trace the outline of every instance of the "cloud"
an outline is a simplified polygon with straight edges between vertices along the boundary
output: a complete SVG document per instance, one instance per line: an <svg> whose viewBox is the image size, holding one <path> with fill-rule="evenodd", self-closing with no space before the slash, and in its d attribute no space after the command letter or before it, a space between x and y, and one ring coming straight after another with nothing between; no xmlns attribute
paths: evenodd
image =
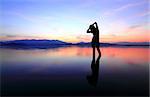
<svg viewBox="0 0 150 97"><path fill-rule="evenodd" d="M1 35L0 38L0 40L14 40L27 39L44 39L44 37L34 36L30 36L16 35Z"/></svg>
<svg viewBox="0 0 150 97"><path fill-rule="evenodd" d="M124 30L128 33L127 34L135 33L134 34L136 33L136 35L139 34L147 34L148 30L147 28L146 30L147 24L145 23L141 24L138 24L130 26L129 26L127 30Z"/></svg>
<svg viewBox="0 0 150 97"><path fill-rule="evenodd" d="M128 28L133 29L140 27L142 26L138 24L137 25L133 25Z"/></svg>
<svg viewBox="0 0 150 97"><path fill-rule="evenodd" d="M150 11L146 10L145 11L136 13L132 15L125 17L120 18L117 20L126 20L130 21L131 19L135 19L140 18L145 16L149 16L150 15ZM146 20L148 18L143 18L143 21L145 19ZM147 21L148 23L148 20Z"/></svg>
<svg viewBox="0 0 150 97"><path fill-rule="evenodd" d="M131 18L140 17L146 16L150 15L150 11L147 11L146 9L146 11L138 13L132 16L131 17Z"/></svg>
<svg viewBox="0 0 150 97"><path fill-rule="evenodd" d="M81 36L76 36L77 40L87 42L91 41L91 38L93 37L86 35L79 35Z"/></svg>
<svg viewBox="0 0 150 97"><path fill-rule="evenodd" d="M126 10L130 8L139 6L147 3L147 1L143 0L145 1L134 3L129 3L118 8L113 9L109 11L104 12L103 14L107 16L109 16L122 11Z"/></svg>
<svg viewBox="0 0 150 97"><path fill-rule="evenodd" d="M103 24L103 28L102 26L100 32L103 32L100 34L105 35L112 34L112 33L117 35L118 34L122 34L119 32L125 31L123 30L127 29L128 25L125 21L121 20L118 20L111 22L104 25Z"/></svg>
<svg viewBox="0 0 150 97"><path fill-rule="evenodd" d="M100 33L101 36L100 37L101 42L145 42L149 41L149 36L150 34L147 32L150 32L150 29L148 29L148 24L146 23L135 24L130 26L128 25L124 25L120 24L120 27L118 23L118 26L114 23L115 24L111 24L113 25L109 27L112 29L108 31L110 32L105 34ZM118 29L118 31L115 31L116 28L116 30ZM122 27L121 29L118 28Z"/></svg>
<svg viewBox="0 0 150 97"><path fill-rule="evenodd" d="M139 6L143 4L148 3L144 1L144 2L131 3L130 3L119 8L113 10L116 12L122 11L130 8L133 7Z"/></svg>
<svg viewBox="0 0 150 97"><path fill-rule="evenodd" d="M22 13L18 12L4 12L7 13L9 15L13 15L21 18L34 23L39 23L46 24L47 22L45 21L49 20L53 20L57 18L50 16L43 16L39 17L41 16L36 16L26 15Z"/></svg>

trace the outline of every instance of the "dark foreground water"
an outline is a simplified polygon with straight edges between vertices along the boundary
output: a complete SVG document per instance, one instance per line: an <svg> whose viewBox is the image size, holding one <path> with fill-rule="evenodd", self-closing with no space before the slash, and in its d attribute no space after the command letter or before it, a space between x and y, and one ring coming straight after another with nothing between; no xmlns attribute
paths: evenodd
<svg viewBox="0 0 150 97"><path fill-rule="evenodd" d="M97 95L116 96L114 95L123 96L128 96L126 95L135 96L148 96L149 92L149 64L148 60L149 48L137 48L133 47L127 48L123 48L105 47L101 49L102 56L98 60L96 56L95 63L92 58L92 49L89 47L61 47L63 48L43 49L26 50L6 49L0 49L1 59L1 94L4 95L40 95L86 95Z"/></svg>

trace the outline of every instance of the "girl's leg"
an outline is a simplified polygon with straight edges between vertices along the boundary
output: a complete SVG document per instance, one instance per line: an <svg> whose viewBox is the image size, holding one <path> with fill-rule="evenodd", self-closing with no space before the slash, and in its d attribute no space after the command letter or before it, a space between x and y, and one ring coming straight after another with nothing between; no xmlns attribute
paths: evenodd
<svg viewBox="0 0 150 97"><path fill-rule="evenodd" d="M92 46L93 50L93 58L95 61L95 48L96 47Z"/></svg>
<svg viewBox="0 0 150 97"><path fill-rule="evenodd" d="M99 56L101 56L101 52L99 48L100 47L96 47L99 54Z"/></svg>

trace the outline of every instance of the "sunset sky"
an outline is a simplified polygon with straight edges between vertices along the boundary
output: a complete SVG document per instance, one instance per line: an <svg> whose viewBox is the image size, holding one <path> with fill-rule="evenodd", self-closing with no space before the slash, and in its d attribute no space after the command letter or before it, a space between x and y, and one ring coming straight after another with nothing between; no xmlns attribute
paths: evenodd
<svg viewBox="0 0 150 97"><path fill-rule="evenodd" d="M149 38L150 24L148 20L150 14L150 10L149 12L148 7L149 0L1 0L0 3L0 40L5 40L28 39L56 39L68 42L77 42L84 41L86 42L91 41L92 34L86 32L90 24L96 21L98 23L100 32L100 41L103 42L147 42Z"/></svg>

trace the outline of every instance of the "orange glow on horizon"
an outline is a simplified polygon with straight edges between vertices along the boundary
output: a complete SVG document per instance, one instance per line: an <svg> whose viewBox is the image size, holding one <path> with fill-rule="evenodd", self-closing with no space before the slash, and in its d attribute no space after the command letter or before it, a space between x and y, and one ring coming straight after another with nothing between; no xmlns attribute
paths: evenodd
<svg viewBox="0 0 150 97"><path fill-rule="evenodd" d="M14 40L29 39L38 39L36 40L41 39L56 40L60 40L62 41L75 43L80 42L91 42L92 38L92 34L91 36L87 36L87 35L86 33L84 37L84 35L77 36L69 35L71 36L67 35L65 36L61 35L63 36L59 35L60 36L46 35L42 36L42 34L39 38L39 36L0 36L0 40ZM149 42L149 34L147 32L149 31L145 32L144 31L143 34L139 33L141 34L139 34L133 35L135 34L130 32L126 32L128 33L124 35L101 35L100 33L100 42L111 42L109 43L114 42ZM148 34L144 34L145 33L146 33Z"/></svg>
<svg viewBox="0 0 150 97"><path fill-rule="evenodd" d="M80 47L73 46L69 47L52 49L42 50L44 51L40 52L37 50L30 50L26 51L22 50L14 50L11 55L13 55L14 58L14 55L17 57L22 55L23 52L25 56L26 55L29 56L33 58L39 56L43 58L47 58L52 57L54 58L60 56L61 58L66 57L70 58L81 57L85 57L83 58L91 56L92 59L92 48L90 47L82 47L84 48ZM140 63L142 64L146 62L148 62L149 58L149 54L148 54L150 51L148 48L121 48L105 47L107 48L104 47L100 48L102 56L100 56L104 58L106 57L112 59L110 58L118 59L122 61L126 61L128 63L132 63L134 65L135 63L135 65ZM8 50L7 52L9 51L9 50L10 49L6 49L4 50ZM96 55L98 55L97 51L96 50Z"/></svg>

